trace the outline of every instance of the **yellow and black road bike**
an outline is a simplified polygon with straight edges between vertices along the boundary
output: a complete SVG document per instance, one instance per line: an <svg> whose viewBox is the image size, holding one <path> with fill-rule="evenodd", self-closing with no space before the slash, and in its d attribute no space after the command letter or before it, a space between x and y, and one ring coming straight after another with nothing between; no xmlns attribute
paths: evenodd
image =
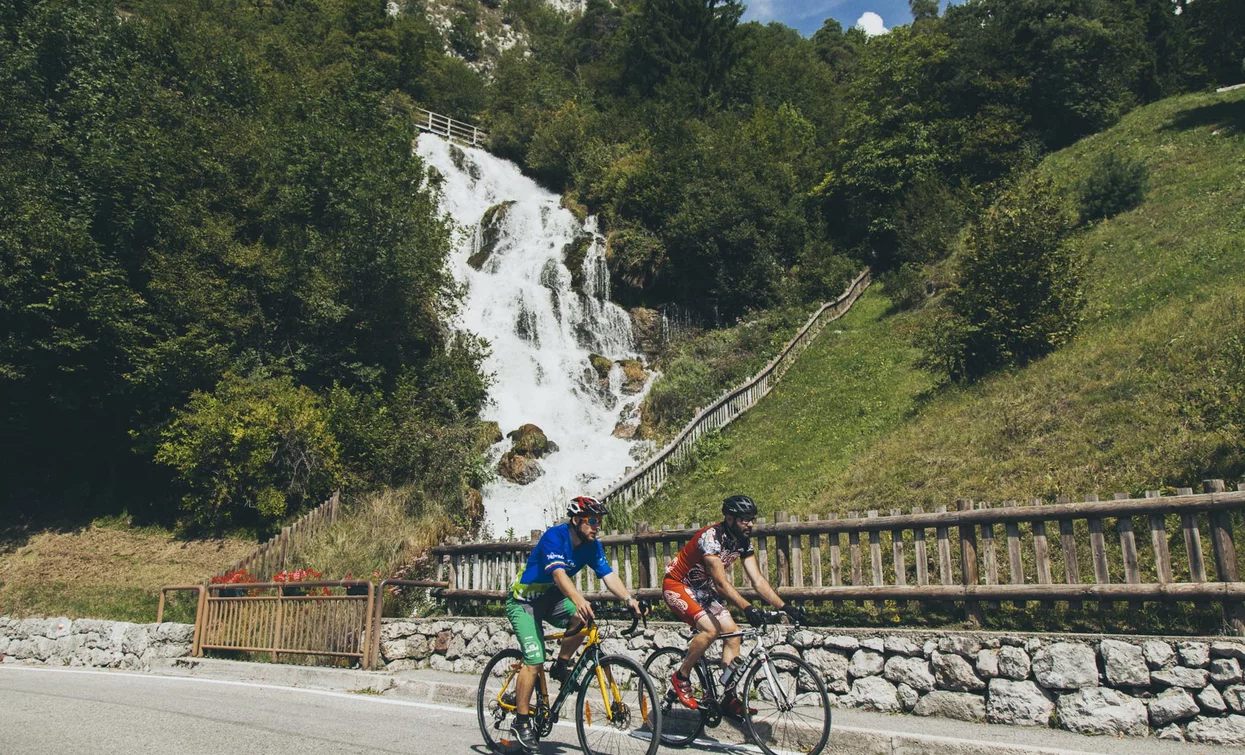
<svg viewBox="0 0 1245 755"><path fill-rule="evenodd" d="M540 738L547 737L558 723L564 704L574 697L576 728L580 745L585 755L655 755L660 743L661 711L654 683L638 662L621 655L607 655L602 652L600 628L595 620L570 632L569 636L588 635L560 690L551 703L549 681L543 666L539 671L534 700L530 707L533 725ZM490 748L499 754L516 752L520 749L511 731L517 709L516 689L519 671L523 666L522 653L516 649L506 649L493 656L483 670L478 688L477 709L480 730ZM601 609L594 611L598 618L631 616L631 626L619 634L626 639L635 636L641 618L624 609ZM547 637L546 642L561 640L568 632Z"/></svg>

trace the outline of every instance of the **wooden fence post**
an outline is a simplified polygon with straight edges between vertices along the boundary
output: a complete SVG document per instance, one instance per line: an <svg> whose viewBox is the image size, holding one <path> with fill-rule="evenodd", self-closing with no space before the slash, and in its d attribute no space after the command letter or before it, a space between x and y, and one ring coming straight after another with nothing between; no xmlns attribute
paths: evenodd
<svg viewBox="0 0 1245 755"><path fill-rule="evenodd" d="M961 524L959 528L961 551L961 571L962 583L966 586L976 586L979 582L976 528L972 525ZM967 619L972 625L979 627L983 625L984 619L981 609L980 603L974 600L968 600L965 605ZM971 511L973 507L973 501L966 499L958 499L957 506L960 511Z"/></svg>
<svg viewBox="0 0 1245 755"><path fill-rule="evenodd" d="M1232 536L1232 528L1231 513L1227 511L1211 511L1209 517L1217 574L1220 582L1239 582L1239 574L1236 551ZM1239 601L1225 601L1223 606L1226 621L1234 633L1240 636L1245 636L1245 606ZM1210 494L1226 492L1224 480L1215 479L1203 481L1203 492Z"/></svg>
<svg viewBox="0 0 1245 755"><path fill-rule="evenodd" d="M777 571L777 587L787 587L792 583L789 576L790 570L790 538L786 535L775 535L775 556ZM775 524L783 524L789 522L789 513L784 511L777 511L775 515Z"/></svg>

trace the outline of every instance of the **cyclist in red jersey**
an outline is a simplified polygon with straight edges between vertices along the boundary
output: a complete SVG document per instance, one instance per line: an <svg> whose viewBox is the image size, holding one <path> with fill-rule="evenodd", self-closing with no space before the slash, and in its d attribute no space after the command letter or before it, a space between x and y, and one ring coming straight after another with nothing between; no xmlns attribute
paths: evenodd
<svg viewBox="0 0 1245 755"><path fill-rule="evenodd" d="M733 585L727 571L736 560L742 560L744 572L755 589L768 603L798 620L802 610L782 600L759 569L750 537L757 514L757 506L749 496L735 495L724 500L722 506L723 520L698 531L667 567L663 587L664 599L672 611L699 632L690 642L682 665L673 674L671 684L681 703L691 709L698 708L689 680L690 671L711 644L722 634L737 632L738 628L723 600L744 611L751 625L759 627L764 624L760 610L750 604ZM721 663L724 668L735 662L740 653L741 637L729 637L723 643ZM745 709L731 685L726 691L722 708L724 713L740 719ZM731 677L738 680L738 669Z"/></svg>

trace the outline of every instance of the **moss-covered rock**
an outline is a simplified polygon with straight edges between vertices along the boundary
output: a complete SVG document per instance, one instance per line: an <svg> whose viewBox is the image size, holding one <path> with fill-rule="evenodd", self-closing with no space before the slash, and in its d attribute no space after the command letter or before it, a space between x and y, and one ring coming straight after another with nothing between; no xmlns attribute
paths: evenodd
<svg viewBox="0 0 1245 755"><path fill-rule="evenodd" d="M590 354L589 358L593 368L600 379L604 380L608 380L610 372L613 366L613 362L607 358L597 354Z"/></svg>
<svg viewBox="0 0 1245 755"><path fill-rule="evenodd" d="M478 426L478 433L474 449L478 452L482 452L486 450L491 446L502 441L504 437L497 422L488 421L486 422L480 422Z"/></svg>
<svg viewBox="0 0 1245 755"><path fill-rule="evenodd" d="M486 210L480 222L481 240L480 248L468 258L468 264L476 270L480 270L496 248L500 240L502 222L508 213L510 207L515 204L515 200L508 200L492 206Z"/></svg>
<svg viewBox="0 0 1245 755"><path fill-rule="evenodd" d="M473 488L469 488L464 497L464 512L469 520L473 523L481 521L484 516L483 498L480 490Z"/></svg>
<svg viewBox="0 0 1245 755"><path fill-rule="evenodd" d="M638 360L623 360L619 362L623 366L624 376L622 390L624 394L639 394L643 389L648 377L648 373L644 368L643 364Z"/></svg>
<svg viewBox="0 0 1245 755"><path fill-rule="evenodd" d="M638 349L647 355L653 355L660 351L663 343L662 332L662 316L659 310L637 307L629 311L631 321Z"/></svg>
<svg viewBox="0 0 1245 755"><path fill-rule="evenodd" d="M581 223L586 222L588 215L588 210L586 206L575 197L571 192L562 195L560 204L562 208L569 210L576 218Z"/></svg>
<svg viewBox="0 0 1245 755"><path fill-rule="evenodd" d="M593 242L593 238L591 234L584 233L577 236L563 248L563 263L571 275L571 289L578 293L583 293L584 276L583 269L583 263L587 253Z"/></svg>
<svg viewBox="0 0 1245 755"><path fill-rule="evenodd" d="M543 469L535 458L513 451L508 451L503 455L498 467L498 473L503 478L520 485L530 484L543 474Z"/></svg>
<svg viewBox="0 0 1245 755"><path fill-rule="evenodd" d="M513 441L512 451L517 454L538 458L556 450L556 446L551 450L549 440L541 429L536 425L528 423L506 435Z"/></svg>

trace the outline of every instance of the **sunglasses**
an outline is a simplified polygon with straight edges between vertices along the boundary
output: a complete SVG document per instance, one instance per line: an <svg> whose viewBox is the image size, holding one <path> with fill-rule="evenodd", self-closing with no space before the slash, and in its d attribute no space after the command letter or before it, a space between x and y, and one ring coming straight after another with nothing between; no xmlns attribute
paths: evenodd
<svg viewBox="0 0 1245 755"><path fill-rule="evenodd" d="M581 517L581 521L587 523L591 527L599 527L603 520L599 517L594 516L592 517Z"/></svg>

